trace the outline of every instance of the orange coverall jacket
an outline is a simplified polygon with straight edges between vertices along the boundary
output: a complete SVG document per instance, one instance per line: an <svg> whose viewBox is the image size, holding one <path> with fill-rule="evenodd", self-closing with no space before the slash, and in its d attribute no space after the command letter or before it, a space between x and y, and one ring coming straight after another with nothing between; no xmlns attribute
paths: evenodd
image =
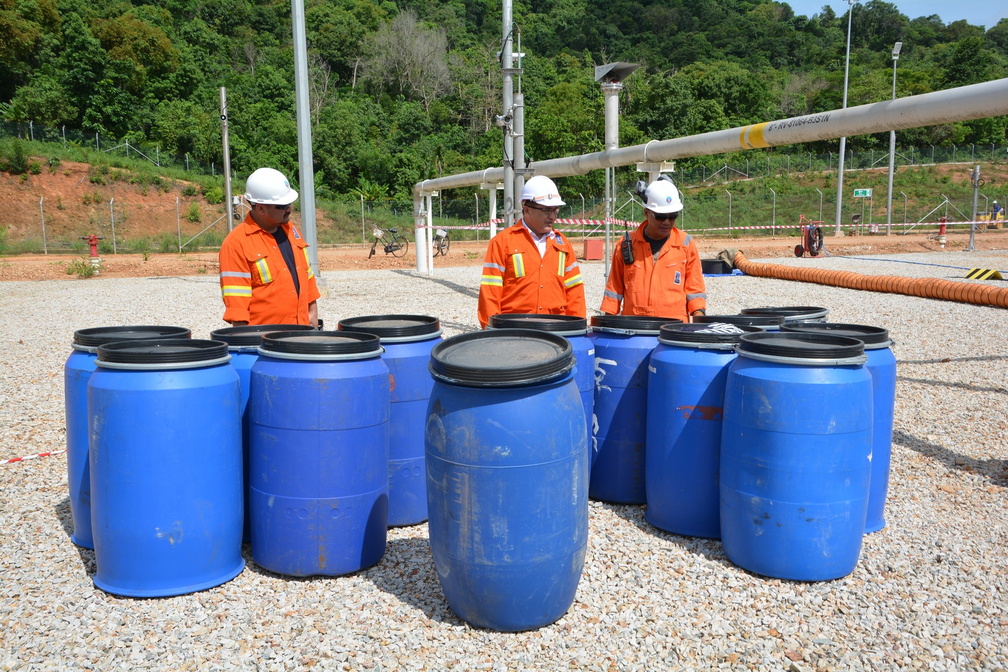
<svg viewBox="0 0 1008 672"><path fill-rule="evenodd" d="M223 319L228 322L246 321L250 324L309 324L308 306L321 296L307 255L308 244L295 226L289 222L282 225L291 244L301 293L296 292L292 275L272 234L268 233L252 220L251 216L246 216L245 220L227 235L219 250L220 282L225 311Z"/></svg>
<svg viewBox="0 0 1008 672"><path fill-rule="evenodd" d="M547 241L545 255L541 256L531 235L520 220L516 224L498 233L489 243L483 267L478 303L478 320L485 329L492 315L504 313L560 314L581 317L587 316L583 280L573 247L559 231Z"/></svg>
<svg viewBox="0 0 1008 672"><path fill-rule="evenodd" d="M629 266L624 264L620 248L622 239L617 244L612 259L609 276L600 309L606 314L619 314L622 304L622 314L677 318L688 323L690 314L699 309L706 310L705 286L698 249L691 236L674 227L655 260L649 242L643 237L646 221L630 234L635 261Z"/></svg>

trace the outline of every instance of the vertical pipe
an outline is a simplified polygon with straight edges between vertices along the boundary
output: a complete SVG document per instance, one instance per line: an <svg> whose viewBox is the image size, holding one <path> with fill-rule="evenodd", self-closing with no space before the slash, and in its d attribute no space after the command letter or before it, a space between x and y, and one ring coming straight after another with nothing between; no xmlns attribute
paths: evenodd
<svg viewBox="0 0 1008 672"><path fill-rule="evenodd" d="M227 223L228 231L232 230L234 225L230 161L229 147L228 117L226 87L221 86L220 89L220 114L222 133L223 156L224 166L224 194L226 203Z"/></svg>
<svg viewBox="0 0 1008 672"><path fill-rule="evenodd" d="M837 198L835 218L835 235L839 236L841 224L843 189L844 166L846 145L846 136L840 138L837 185ZM851 27L852 23L853 4L857 0L848 0L849 5L844 80L842 110L847 108L849 71Z"/></svg>
<svg viewBox="0 0 1008 672"><path fill-rule="evenodd" d="M414 217L415 239L416 267L417 273L428 273L427 258L420 244L426 223L426 215L424 209L424 203L429 200L423 191L414 191L414 206L413 213Z"/></svg>
<svg viewBox="0 0 1008 672"><path fill-rule="evenodd" d="M513 143L514 153L514 189L515 199L519 198L524 189L525 175L524 124L524 98L522 92L514 94L513 113L514 135Z"/></svg>
<svg viewBox="0 0 1008 672"><path fill-rule="evenodd" d="M604 95L604 120L605 124L604 133L605 150L610 151L619 147L619 101L618 96L623 87L622 83L618 81L607 81L600 84ZM611 258L611 229L616 186L615 185L615 168L607 167L605 175L605 241L604 248L605 270L605 277L608 277Z"/></svg>
<svg viewBox="0 0 1008 672"><path fill-rule="evenodd" d="M895 130L890 130L889 160L887 202L887 217L886 236L890 235L891 231L891 223L892 197L894 173L895 161ZM896 70L899 53L899 48L903 43L897 42L893 52L892 100L896 100Z"/></svg>
<svg viewBox="0 0 1008 672"><path fill-rule="evenodd" d="M302 230L308 245L309 260L314 271L319 288L323 296L327 295L325 283L319 272L312 147L307 60L307 45L305 23L305 12L303 0L291 0L294 45L295 95L298 142L299 181L301 202Z"/></svg>
<svg viewBox="0 0 1008 672"><path fill-rule="evenodd" d="M429 192L426 197L426 225L422 232L423 245L417 251L418 255L422 253L425 259L425 264L427 271L427 275L433 275L433 246L432 242L433 224L432 201L433 195Z"/></svg>
<svg viewBox="0 0 1008 672"><path fill-rule="evenodd" d="M181 230L181 223L179 202L179 198L176 196L176 217L177 221L178 241L178 248L180 255L182 251Z"/></svg>
<svg viewBox="0 0 1008 672"><path fill-rule="evenodd" d="M510 117L512 113L514 91L513 70L513 33L512 0L503 0L502 13L502 32L503 30L501 57L503 84L503 106L504 128L503 151L503 177L504 189L503 200L505 227L512 225L515 221L514 164L514 139L511 133Z"/></svg>
<svg viewBox="0 0 1008 672"><path fill-rule="evenodd" d="M973 186L973 191L972 212L970 226L970 236L967 251L975 251L974 240L977 216L978 204L978 198L980 183L980 166L977 164L972 172L971 179Z"/></svg>

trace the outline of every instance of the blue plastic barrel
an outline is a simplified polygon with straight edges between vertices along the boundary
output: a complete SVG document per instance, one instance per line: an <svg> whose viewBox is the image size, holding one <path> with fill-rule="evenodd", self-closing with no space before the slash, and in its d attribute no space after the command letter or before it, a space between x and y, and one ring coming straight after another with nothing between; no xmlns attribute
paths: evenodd
<svg viewBox="0 0 1008 672"><path fill-rule="evenodd" d="M381 346L377 336L360 333L324 331L320 332L276 332L263 335L258 358L250 374L250 511L253 560L261 567L280 574L296 576L348 574L375 565L385 554L388 517L389 370L381 358Z"/></svg>
<svg viewBox="0 0 1008 672"><path fill-rule="evenodd" d="M65 417L66 427L68 481L73 528L71 539L75 544L84 548L92 549L90 471L88 449L88 425L87 384L96 367L97 349L100 345L117 341L165 338L188 338L192 335L188 328L169 326L113 326L81 329L74 332L71 352L64 366Z"/></svg>
<svg viewBox="0 0 1008 672"><path fill-rule="evenodd" d="M772 306L764 307L744 308L739 312L744 315L776 315L784 318L784 324L815 322L825 321L829 312L829 308L813 306Z"/></svg>
<svg viewBox="0 0 1008 672"><path fill-rule="evenodd" d="M136 598L185 594L219 585L239 574L245 565L241 554L242 510L240 389L237 374L230 365L226 344L210 340L164 339L117 342L98 346L96 368L88 384L93 539L96 563L95 586L110 593Z"/></svg>
<svg viewBox="0 0 1008 672"><path fill-rule="evenodd" d="M646 431L646 520L660 529L682 535L711 538L720 538L719 488L718 475L725 387L729 366L736 356L735 347L743 333L760 333L760 328L722 323L666 325L661 326L657 347L650 353Z"/></svg>
<svg viewBox="0 0 1008 672"><path fill-rule="evenodd" d="M628 315L603 315L591 317L592 332L590 337L595 347L595 394L594 401L595 431L591 444L595 453L592 460L589 495L592 499L613 503L642 504L646 502L645 457L647 403L648 363L651 351L657 346L660 326L681 323L679 319Z"/></svg>
<svg viewBox="0 0 1008 672"><path fill-rule="evenodd" d="M273 325L247 325L223 328L210 332L211 339L226 342L231 358L230 363L238 374L241 388L243 472L243 494L244 502L243 543L250 542L249 486L249 418L248 405L251 368L258 358L258 349L263 334L278 331L305 331L315 329L309 325L297 325L275 324Z"/></svg>
<svg viewBox="0 0 1008 672"><path fill-rule="evenodd" d="M765 331L780 331L785 319L783 315L771 314L727 314L725 315L697 315L692 318L693 323L717 323L732 324L737 326L756 327Z"/></svg>
<svg viewBox="0 0 1008 672"><path fill-rule="evenodd" d="M888 330L881 327L865 325L822 322L788 325L782 331L799 331L811 333L825 333L856 338L864 343L867 368L872 377L874 415L873 420L872 461L871 481L865 532L869 533L881 530L885 527L884 511L889 481L894 410L895 406L897 364Z"/></svg>
<svg viewBox="0 0 1008 672"><path fill-rule="evenodd" d="M574 374L575 381L580 393L586 416L587 437L591 442L594 411L595 377L595 355L594 344L588 336L588 327L587 320L576 316L541 314L516 314L499 314L490 317L489 324L490 328L523 328L550 332L563 336L569 340L573 348L576 362ZM597 454L594 450L589 450L591 458Z"/></svg>
<svg viewBox="0 0 1008 672"><path fill-rule="evenodd" d="M730 366L726 383L720 469L720 512L722 547L729 560L742 568L765 576L806 581L835 579L849 574L856 566L864 533L871 474L872 426L872 383L861 340L824 334L766 333L743 335L737 348L738 357Z"/></svg>
<svg viewBox="0 0 1008 672"><path fill-rule="evenodd" d="M572 604L583 567L588 535L587 481L589 468L584 410L572 373L575 361L570 341L549 332L517 329L492 329L448 338L433 349L429 368L435 380L429 403L426 433L426 457L430 544L440 585L452 610L469 624L498 631L520 631L542 627L562 617Z"/></svg>
<svg viewBox="0 0 1008 672"><path fill-rule="evenodd" d="M339 331L357 331L378 336L384 349L383 358L390 371L389 478L388 526L404 526L423 523L427 518L426 475L424 453L424 432L428 402L433 382L428 370L431 349L442 340L439 320L435 317L419 315L377 315L346 318L337 323Z"/></svg>

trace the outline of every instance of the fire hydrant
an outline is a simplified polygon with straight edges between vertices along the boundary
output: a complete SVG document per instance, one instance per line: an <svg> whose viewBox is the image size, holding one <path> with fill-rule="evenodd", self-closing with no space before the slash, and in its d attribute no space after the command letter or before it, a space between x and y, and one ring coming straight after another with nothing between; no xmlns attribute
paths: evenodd
<svg viewBox="0 0 1008 672"><path fill-rule="evenodd" d="M91 264L95 265L100 262L98 250L98 241L104 238L93 234L80 238L89 244Z"/></svg>
<svg viewBox="0 0 1008 672"><path fill-rule="evenodd" d="M944 249L946 242L946 227L947 217L942 215L939 219L939 224L938 241L940 248Z"/></svg>

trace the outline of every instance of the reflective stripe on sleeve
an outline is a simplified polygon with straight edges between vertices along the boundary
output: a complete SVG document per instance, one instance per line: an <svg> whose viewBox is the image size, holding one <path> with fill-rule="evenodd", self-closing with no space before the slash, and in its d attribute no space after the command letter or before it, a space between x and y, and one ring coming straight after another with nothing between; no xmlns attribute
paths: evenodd
<svg viewBox="0 0 1008 672"><path fill-rule="evenodd" d="M624 297L622 294L618 294L609 290L604 290L604 297L607 298L613 299L619 302L623 301Z"/></svg>
<svg viewBox="0 0 1008 672"><path fill-rule="evenodd" d="M250 286L238 285L224 285L222 288L222 295L224 298L233 297L238 297L251 298L252 294L252 289Z"/></svg>

